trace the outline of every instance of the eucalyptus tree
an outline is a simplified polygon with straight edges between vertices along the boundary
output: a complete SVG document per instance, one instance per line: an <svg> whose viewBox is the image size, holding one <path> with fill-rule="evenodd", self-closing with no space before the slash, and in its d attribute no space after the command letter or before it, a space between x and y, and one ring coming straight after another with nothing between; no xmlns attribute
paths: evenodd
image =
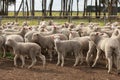
<svg viewBox="0 0 120 80"><path fill-rule="evenodd" d="M52 12L53 2L55 0L50 0L49 5L49 16L52 16Z"/></svg>
<svg viewBox="0 0 120 80"><path fill-rule="evenodd" d="M47 5L47 0L42 0L42 16L47 16L47 9L46 11Z"/></svg>
<svg viewBox="0 0 120 80"><path fill-rule="evenodd" d="M77 17L79 14L79 0L77 0Z"/></svg>

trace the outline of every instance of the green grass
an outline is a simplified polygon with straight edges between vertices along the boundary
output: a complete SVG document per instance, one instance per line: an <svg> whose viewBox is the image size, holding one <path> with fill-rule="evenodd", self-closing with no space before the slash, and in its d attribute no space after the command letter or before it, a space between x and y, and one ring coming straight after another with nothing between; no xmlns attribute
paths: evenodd
<svg viewBox="0 0 120 80"><path fill-rule="evenodd" d="M52 16L59 16L60 14L61 13L57 11L53 11L52 14ZM38 11L36 11L35 14L35 16L42 16L42 12ZM14 16L14 12L8 12L8 16ZM23 13L21 12L19 12L18 16L23 16ZM78 14L75 12L73 12L73 16L76 16ZM77 16L82 16L83 12L79 12L79 15ZM30 11L29 13L29 17L31 15ZM26 11L25 14L26 16ZM47 14L49 14L48 12Z"/></svg>
<svg viewBox="0 0 120 80"><path fill-rule="evenodd" d="M72 19L72 23L79 24L81 22L89 23L88 19ZM38 25L39 20L37 19L27 19L27 23L28 21L29 25ZM67 17L66 19L51 19L56 23L61 24L65 24L63 23L68 22L68 21ZM104 25L104 20L100 19L91 19L91 22L96 22L100 24L101 26ZM2 24L6 23L7 22L15 21L15 19L13 18L6 18L2 19ZM24 19L18 18L17 20L20 24L21 25L25 20L26 22L26 19ZM47 21L52 20L50 19L44 19ZM41 22L41 19L40 20ZM107 22L107 21L106 20L106 22Z"/></svg>
<svg viewBox="0 0 120 80"><path fill-rule="evenodd" d="M14 57L14 55L9 52L6 52L6 57L4 58L13 59ZM0 58L3 58L3 53L0 53Z"/></svg>
<svg viewBox="0 0 120 80"><path fill-rule="evenodd" d="M80 24L78 23L82 22L88 23L89 22L88 19L89 18L85 19L72 19L72 22L76 24ZM30 25L38 25L38 19L29 19L26 21L28 21ZM63 24L63 23L68 21L68 19L53 19L54 21L55 22L59 24ZM101 26L105 24L103 19L99 20L101 19L91 19L92 22L96 22L100 24ZM15 21L15 19L4 18L2 21L2 23L5 23L9 21ZM36 11L35 14L35 16L42 16L42 12L38 11L40 12ZM27 19L22 19L18 18L18 22L19 22L21 26L22 23L23 22ZM53 16L59 16L60 12L56 11L54 11L53 14ZM14 12L9 12L8 16L14 16ZM22 12L19 12L18 16L22 16L23 15ZM79 12L79 16L82 16L83 14L83 12ZM77 13L75 12L73 12L73 16L76 16ZM95 13L92 12L91 15L94 16L95 16ZM51 19L45 19L47 21ZM116 20L112 20L113 22ZM117 14L120 15L120 13ZM103 13L102 16L103 18ZM30 12L28 13L30 14ZM41 18L40 20L42 20ZM106 22L108 22L107 20ZM30 15L30 16L31 16L32 15Z"/></svg>
<svg viewBox="0 0 120 80"><path fill-rule="evenodd" d="M79 24L81 22L89 23L89 22L88 18L84 18L86 19L72 19L72 22L76 24ZM28 23L31 25L38 25L38 21L39 23L38 19L27 19ZM68 19L52 19L53 21L59 24L63 24L64 22L68 22ZM96 22L100 24L102 26L105 24L103 19L91 19L91 22ZM15 19L11 18L4 18L2 21L3 24L9 21L15 21ZM20 24L21 25L26 19L25 18L23 19L19 18L17 19ZM35 16L42 16L42 12L37 12L39 11L35 12ZM54 16L59 16L60 12L55 11L57 12L55 12L54 10L53 15ZM14 16L14 12L9 12L8 16ZM21 11L18 15L18 16L22 16L22 12ZM73 12L73 16L76 16L77 13L75 12ZM82 16L83 13L81 12L80 11L79 16ZM90 14L93 16L95 16L95 13ZM47 21L51 19L45 19ZM112 20L113 23L115 20ZM120 13L117 14L120 15ZM41 18L40 20L42 20ZM107 20L106 22L108 22ZM29 11L29 13L30 13L30 12Z"/></svg>

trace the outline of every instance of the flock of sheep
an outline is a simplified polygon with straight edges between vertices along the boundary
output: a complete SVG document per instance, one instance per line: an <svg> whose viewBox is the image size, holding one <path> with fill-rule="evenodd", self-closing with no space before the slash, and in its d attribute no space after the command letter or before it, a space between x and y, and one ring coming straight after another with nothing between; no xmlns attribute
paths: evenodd
<svg viewBox="0 0 120 80"><path fill-rule="evenodd" d="M21 25L23 26L21 28L18 23L14 22L8 22L0 26L0 48L3 49L3 57L7 56L6 55L6 51L10 51L14 56L14 66L18 66L17 63L17 58L20 58L22 62L21 68L22 66L22 69L25 65L25 59L27 58L31 58L32 60L32 62L30 66L27 67L30 68L35 64L37 60L36 59L37 55L43 62L43 67L47 66L46 65L46 54L50 55L49 56L50 61L52 61L54 59L54 55L57 55L57 66L60 65L63 67L64 65L64 60L68 53L69 54L75 57L75 62L73 66L77 66L80 61L81 66L84 61L87 62L88 66L92 67L96 67L95 66L99 58L106 59L106 66L108 69L108 73L111 73L113 64L115 65L117 69L117 73L120 73L120 30L119 22L109 23L108 22L105 26L99 27L101 26L97 23L92 23L86 24L81 22L79 25L76 25L72 23L67 23L67 22L62 25L56 24L52 20L48 21L41 21L39 25L35 26L29 26L27 22L25 22ZM94 60L94 62L91 66L90 62Z"/></svg>

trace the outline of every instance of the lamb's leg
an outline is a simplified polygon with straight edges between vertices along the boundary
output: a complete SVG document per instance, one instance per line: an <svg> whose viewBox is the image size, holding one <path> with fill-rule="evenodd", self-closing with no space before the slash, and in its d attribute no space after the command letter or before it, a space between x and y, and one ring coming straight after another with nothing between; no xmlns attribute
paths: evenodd
<svg viewBox="0 0 120 80"><path fill-rule="evenodd" d="M23 68L25 64L25 59L23 55L20 55L20 60L21 58L22 62L21 68Z"/></svg>
<svg viewBox="0 0 120 80"><path fill-rule="evenodd" d="M62 61L61 66L62 68L64 65L64 59L65 55L64 52L61 56Z"/></svg>
<svg viewBox="0 0 120 80"><path fill-rule="evenodd" d="M61 54L58 52L58 60L56 65L58 66L60 63Z"/></svg>
<svg viewBox="0 0 120 80"><path fill-rule="evenodd" d="M94 67L95 66L100 56L101 52L101 50L97 49L97 54L94 64L91 66Z"/></svg>
<svg viewBox="0 0 120 80"><path fill-rule="evenodd" d="M108 73L110 73L112 69L112 56L108 57Z"/></svg>
<svg viewBox="0 0 120 80"><path fill-rule="evenodd" d="M83 54L84 53L80 52L79 56L81 60L80 65L82 65L84 61L83 62L84 58Z"/></svg>
<svg viewBox="0 0 120 80"><path fill-rule="evenodd" d="M52 50L48 50L48 53L50 57L50 61L52 61L53 56L52 55Z"/></svg>
<svg viewBox="0 0 120 80"><path fill-rule="evenodd" d="M120 55L117 55L117 73L120 74Z"/></svg>
<svg viewBox="0 0 120 80"><path fill-rule="evenodd" d="M106 61L106 68L108 68L108 61Z"/></svg>
<svg viewBox="0 0 120 80"><path fill-rule="evenodd" d="M45 56L40 53L39 57L40 57L43 62L43 67L45 68L46 63L46 59Z"/></svg>
<svg viewBox="0 0 120 80"><path fill-rule="evenodd" d="M30 69L34 64L35 66L35 64L37 61L35 56L31 56L32 62L32 64L27 68Z"/></svg>
<svg viewBox="0 0 120 80"><path fill-rule="evenodd" d="M79 64L79 58L80 60L79 56L76 56L75 64L73 65L74 67L77 66L78 62Z"/></svg>
<svg viewBox="0 0 120 80"><path fill-rule="evenodd" d="M17 67L17 58L20 56L17 54L15 54L14 61L14 66Z"/></svg>
<svg viewBox="0 0 120 80"><path fill-rule="evenodd" d="M4 47L2 47L3 51L3 57L6 57L6 52Z"/></svg>
<svg viewBox="0 0 120 80"><path fill-rule="evenodd" d="M89 58L91 54L89 49L89 51L87 52L86 61L88 65L89 67L90 65L90 63Z"/></svg>
<svg viewBox="0 0 120 80"><path fill-rule="evenodd" d="M96 48L93 42L91 41L89 41L89 49L87 53L86 60L86 61L88 65L89 67L90 65L90 59L91 59L95 49L96 49Z"/></svg>

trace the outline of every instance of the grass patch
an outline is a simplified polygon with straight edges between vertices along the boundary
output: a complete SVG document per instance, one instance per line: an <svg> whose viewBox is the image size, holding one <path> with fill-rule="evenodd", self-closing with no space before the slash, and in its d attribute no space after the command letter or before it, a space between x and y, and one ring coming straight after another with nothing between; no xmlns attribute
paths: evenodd
<svg viewBox="0 0 120 80"><path fill-rule="evenodd" d="M90 21L86 18L87 19L72 19L72 23L79 24L80 24L80 22L90 23L88 22ZM27 23L28 21L29 25L38 25L39 20L37 19L27 19ZM56 23L61 24L65 24L63 23L68 22L68 21L67 17L66 19L51 19ZM102 26L105 24L103 19L91 19L91 22L96 22L100 24ZM15 21L15 18L3 18L1 22L3 24L7 22ZM22 25L23 22L26 21L26 19L24 19L18 18L17 20L20 25ZM43 19L46 21L52 20L50 19ZM40 21L42 20L41 18ZM107 20L106 22L108 22Z"/></svg>
<svg viewBox="0 0 120 80"><path fill-rule="evenodd" d="M12 60L14 57L14 55L9 52L6 52L6 57L4 57ZM0 53L0 58L3 58L3 53Z"/></svg>
<svg viewBox="0 0 120 80"><path fill-rule="evenodd" d="M89 19L87 18L83 19L72 19L72 22L76 24L79 24L81 22L89 23ZM59 24L63 24L64 22L68 22L68 21L67 17L66 19L54 19L50 18L50 19L44 19L47 21L51 19L54 21L55 22ZM29 19L31 18L27 19L27 20L30 25L38 25L39 20L37 19L31 19L33 18ZM93 18L95 19L91 19L91 22L96 22L100 24L100 26L103 26L105 23L103 19L97 19ZM10 21L11 23L11 21L15 21L15 18L4 18L2 21L3 24ZM19 18L16 20L18 21L20 25L26 20L26 18L23 19ZM35 14L35 16L42 16L42 12L40 11L36 11ZM60 12L58 11L53 11L53 16L59 16ZM8 16L14 16L14 12L10 12L9 11ZM23 16L23 13L21 12L19 12L18 16ZM93 11L91 14L92 18L94 16L95 18L95 14ZM78 13L74 11L73 14L73 16L76 16L77 14ZM83 12L79 12L79 15L77 16L82 16L83 14ZM117 20L112 20L110 21L114 22ZM29 11L29 16L31 16L31 14ZM103 17L103 15L101 12L101 17ZM118 13L118 17L120 14L120 13ZM108 22L108 20L105 21ZM42 20L41 18L40 21Z"/></svg>

